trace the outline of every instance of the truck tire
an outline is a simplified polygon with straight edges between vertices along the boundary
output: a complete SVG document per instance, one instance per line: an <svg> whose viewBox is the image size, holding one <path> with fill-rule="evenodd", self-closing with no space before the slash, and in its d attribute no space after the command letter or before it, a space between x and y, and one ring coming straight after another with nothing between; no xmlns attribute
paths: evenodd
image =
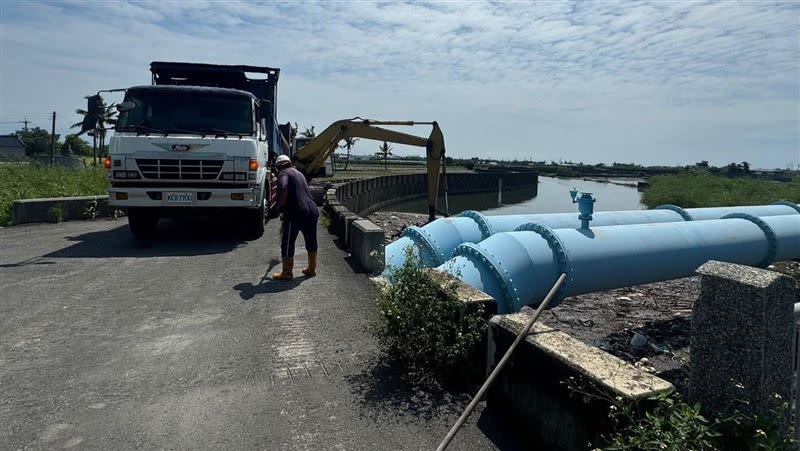
<svg viewBox="0 0 800 451"><path fill-rule="evenodd" d="M157 211L153 209L131 207L128 210L128 219L130 231L136 239L147 239L152 238L155 236L159 220L159 216Z"/></svg>
<svg viewBox="0 0 800 451"><path fill-rule="evenodd" d="M266 195L262 195L262 199L261 206L257 209L246 211L246 226L248 229L248 239L255 240L261 238L265 231L265 226L268 219L268 204L269 200Z"/></svg>

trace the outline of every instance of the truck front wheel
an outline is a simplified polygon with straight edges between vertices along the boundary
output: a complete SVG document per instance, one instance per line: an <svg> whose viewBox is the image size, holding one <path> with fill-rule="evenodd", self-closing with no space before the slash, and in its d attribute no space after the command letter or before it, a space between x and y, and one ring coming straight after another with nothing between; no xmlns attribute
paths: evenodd
<svg viewBox="0 0 800 451"><path fill-rule="evenodd" d="M266 221L268 220L268 203L269 201L266 195L261 195L262 199L260 207L257 209L247 211L246 227L248 228L248 237L253 240L258 239L264 234Z"/></svg>
<svg viewBox="0 0 800 451"><path fill-rule="evenodd" d="M153 209L143 208L136 208L132 207L128 209L128 216L129 228L136 239L148 239L155 236L159 220L159 216L157 211Z"/></svg>

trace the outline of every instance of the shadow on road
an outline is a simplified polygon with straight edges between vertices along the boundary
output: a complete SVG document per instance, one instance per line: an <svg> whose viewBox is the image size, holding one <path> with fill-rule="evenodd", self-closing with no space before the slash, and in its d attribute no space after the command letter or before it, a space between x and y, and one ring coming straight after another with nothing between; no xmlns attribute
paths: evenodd
<svg viewBox="0 0 800 451"><path fill-rule="evenodd" d="M359 417L368 418L378 423L394 424L399 422L409 424L417 423L421 419L427 421L450 417L453 424L470 402L479 386L452 385L444 386L434 382L419 384L410 383L403 375L407 372L406 368L383 357L378 357L368 363L369 370L359 374L347 376L346 380L354 397L358 399ZM506 421L487 410L472 415L479 415L476 426L499 448L505 450L525 449Z"/></svg>
<svg viewBox="0 0 800 451"><path fill-rule="evenodd" d="M407 418L407 422L413 421L410 417L423 419L427 421L440 416L458 414L470 401L469 394L465 392L452 392L434 382L424 385L411 383L402 376L408 369L383 357L379 357L368 363L369 369L362 373L345 377L351 391L359 401L362 416L380 421L385 420L392 423Z"/></svg>
<svg viewBox="0 0 800 451"><path fill-rule="evenodd" d="M15 263L0 264L0 268L10 268L27 266L32 265L49 265L54 264L57 262L49 261L40 261L45 257L39 256Z"/></svg>
<svg viewBox="0 0 800 451"><path fill-rule="evenodd" d="M246 244L243 234L234 224L210 220L204 221L184 221L177 219L173 220L162 220L156 238L149 240L136 240L126 225L107 230L86 233L66 238L75 244L48 254L43 257L62 258L99 258L124 257L189 256L218 254L228 252Z"/></svg>
<svg viewBox="0 0 800 451"><path fill-rule="evenodd" d="M271 274L272 270L280 264L280 260L274 258L269 261L267 270L261 279L259 283L255 285L249 282L237 284L233 288L239 292L241 299L245 300L249 300L260 294L264 294L277 293L290 290L298 286L308 278L303 275L297 276L291 281L277 281L272 279Z"/></svg>

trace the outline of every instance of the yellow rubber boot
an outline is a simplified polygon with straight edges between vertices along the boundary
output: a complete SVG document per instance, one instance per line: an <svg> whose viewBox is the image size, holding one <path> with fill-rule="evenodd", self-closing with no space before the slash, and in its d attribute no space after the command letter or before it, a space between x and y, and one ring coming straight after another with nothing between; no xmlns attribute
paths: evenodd
<svg viewBox="0 0 800 451"><path fill-rule="evenodd" d="M293 280L293 260L292 256L287 258L282 258L282 271L280 272L273 273L272 278L275 280Z"/></svg>
<svg viewBox="0 0 800 451"><path fill-rule="evenodd" d="M317 252L308 252L308 267L302 270L302 273L309 277L313 277L316 275L317 259Z"/></svg>

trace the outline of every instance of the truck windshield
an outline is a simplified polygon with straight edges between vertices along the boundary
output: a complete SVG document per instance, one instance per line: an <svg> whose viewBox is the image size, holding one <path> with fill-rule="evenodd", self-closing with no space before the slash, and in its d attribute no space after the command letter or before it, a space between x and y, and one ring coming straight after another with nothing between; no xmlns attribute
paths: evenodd
<svg viewBox="0 0 800 451"><path fill-rule="evenodd" d="M253 103L248 97L232 94L184 91L129 90L124 99L137 105L132 110L120 113L116 127L117 131L132 130L139 127L166 133L196 132L213 134L220 133L227 133L245 135L253 135Z"/></svg>

